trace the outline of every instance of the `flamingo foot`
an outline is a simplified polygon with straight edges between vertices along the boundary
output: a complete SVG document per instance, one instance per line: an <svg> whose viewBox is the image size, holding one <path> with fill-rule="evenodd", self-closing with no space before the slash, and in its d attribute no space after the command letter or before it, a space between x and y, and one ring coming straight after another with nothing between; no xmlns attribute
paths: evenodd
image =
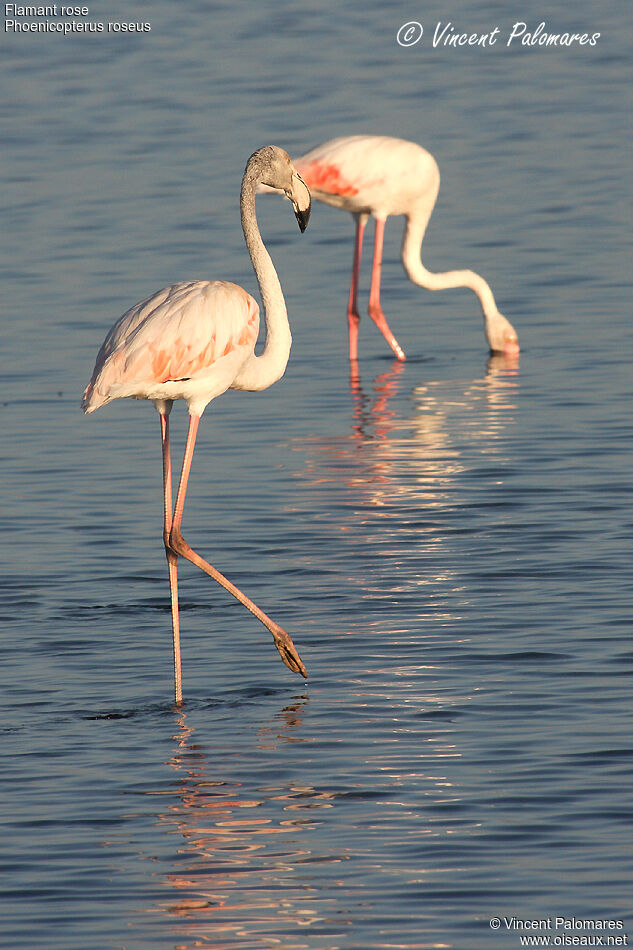
<svg viewBox="0 0 633 950"><path fill-rule="evenodd" d="M305 667L297 651L289 634L283 628L276 624L269 628L274 640L277 649L284 664L292 671L300 674L307 679L308 675Z"/></svg>
<svg viewBox="0 0 633 950"><path fill-rule="evenodd" d="M370 303L369 310L369 315L383 335L398 360L402 362L406 360L405 354L389 327L386 320L384 313L379 305Z"/></svg>
<svg viewBox="0 0 633 950"><path fill-rule="evenodd" d="M395 338L390 338L388 342L394 353L397 359L401 362L406 362L406 356L404 352Z"/></svg>

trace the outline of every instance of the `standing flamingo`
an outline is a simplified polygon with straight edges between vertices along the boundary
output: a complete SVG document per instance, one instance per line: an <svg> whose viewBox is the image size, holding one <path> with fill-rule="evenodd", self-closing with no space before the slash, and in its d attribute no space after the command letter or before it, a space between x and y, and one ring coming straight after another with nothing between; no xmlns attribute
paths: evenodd
<svg viewBox="0 0 633 950"><path fill-rule="evenodd" d="M404 214L407 218L401 253L404 268L411 281L432 291L463 286L472 289L478 297L483 311L486 337L492 351L515 356L519 350L517 335L509 321L499 313L490 287L482 277L469 270L430 273L420 260L421 243L438 194L440 179L437 163L430 153L415 143L391 137L356 135L329 140L295 160L295 165L316 199L352 213L356 221L355 247L348 308L350 360L356 360L359 316L357 300L364 228L370 215L376 219L374 249L368 312L386 339L398 359L405 360L405 354L388 326L380 301L380 286L384 228L387 216Z"/></svg>
<svg viewBox="0 0 633 950"><path fill-rule="evenodd" d="M259 329L259 307L254 298L239 286L225 281L189 281L166 287L129 310L111 329L99 352L92 378L84 393L82 407L87 414L116 398L130 397L152 400L160 415L162 445L164 502L164 542L169 570L174 653L175 703L182 702L177 570L177 555L183 556L212 577L242 603L268 628L284 663L294 672L308 675L289 635L236 587L189 546L181 534L181 522L199 420L207 404L229 388L259 392L282 378L289 357L291 336L284 298L276 270L261 238L255 212L255 193L260 182L281 190L291 201L302 233L307 225L310 212L310 193L284 150L270 145L255 152L248 161L242 182L240 204L243 233L260 288L266 323L266 344L260 356L253 353ZM169 431L169 416L174 399L185 399L190 417L181 473L173 515Z"/></svg>

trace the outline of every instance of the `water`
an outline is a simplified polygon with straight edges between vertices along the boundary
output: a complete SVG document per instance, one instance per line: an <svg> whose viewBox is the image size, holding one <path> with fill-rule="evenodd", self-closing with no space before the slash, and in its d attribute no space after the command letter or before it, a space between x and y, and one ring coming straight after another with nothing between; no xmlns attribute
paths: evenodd
<svg viewBox="0 0 633 950"><path fill-rule="evenodd" d="M633 939L631 908L631 427L629 209L630 119L625 108L631 28L615 1L548 15L552 30L601 31L598 47L566 50L399 48L397 27L421 13L405 5L359 10L334 5L154 3L91 5L90 20L150 20L151 33L124 37L3 35L2 74L4 355L2 373L4 519L2 711L3 946L33 950L188 948L308 950L414 948L514 950L521 936L503 917L622 920L618 935ZM236 213L245 157L263 142L277 142L296 154L331 136L360 131L390 133L420 141L438 157L443 183L423 249L429 269L466 265L486 275L522 340L519 365L487 359L477 304L467 291L426 293L407 282L398 261L401 222L387 225L382 302L409 361L396 365L369 320L361 322L359 378L349 378L344 314L352 252L352 223L345 215L319 205L302 237L286 203L262 199L259 220L284 284L294 333L293 353L284 380L264 394L226 393L203 417L184 522L188 540L290 630L311 675L307 684L282 667L267 632L207 578L182 567L184 708L173 709L167 583L162 547L159 426L152 406L124 401L84 419L77 405L106 329L128 306L172 280L221 276L255 288ZM469 0L456 12L429 4L422 15L427 35L439 19L467 31L509 28L532 11L500 11ZM182 406L172 414L178 458L186 419Z"/></svg>

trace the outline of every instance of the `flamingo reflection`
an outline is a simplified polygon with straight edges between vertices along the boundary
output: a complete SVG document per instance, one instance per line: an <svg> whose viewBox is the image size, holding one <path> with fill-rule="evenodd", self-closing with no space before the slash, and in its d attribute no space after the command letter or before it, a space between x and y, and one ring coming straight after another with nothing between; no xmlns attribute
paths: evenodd
<svg viewBox="0 0 633 950"><path fill-rule="evenodd" d="M469 380L439 379L417 384L411 393L407 385L408 366L398 361L376 376L369 388L363 383L357 361L351 361L350 391L353 407L351 431L336 438L296 438L292 448L306 453L306 472L316 486L327 484L339 499L342 491L347 507L335 509L357 522L359 506L381 507L387 503L441 506L447 503L456 478L468 468L466 456L476 449L487 455L495 455L502 461L504 432L514 423L519 376L518 356L495 354L488 359L484 376Z"/></svg>
<svg viewBox="0 0 633 950"><path fill-rule="evenodd" d="M350 391L354 405L354 417L353 435L358 438L363 439L371 437L382 438L386 436L389 430L389 426L394 416L394 410L389 408L392 399L398 392L398 378L404 369L404 363L396 362L387 370L376 377L373 384L373 397L368 396L363 390L358 361L350 360Z"/></svg>
<svg viewBox="0 0 633 950"><path fill-rule="evenodd" d="M411 387L412 372L419 376L420 365L396 362L367 383L353 364L350 377L351 420L349 428L335 436L296 437L289 446L303 456L296 491L287 504L296 517L311 517L314 542L304 556L304 566L314 574L323 573L331 597L339 597L349 635L374 627L384 643L388 622L399 628L404 621L402 611L385 609L390 605L408 603L408 619L415 624L416 638L440 636L441 624L455 621L464 582L454 547L470 498L498 482L509 459L508 429L515 424L519 382L518 359L501 355L489 359L482 374L470 379L429 378ZM370 614L358 608L360 599L373 601L377 609Z"/></svg>
<svg viewBox="0 0 633 950"><path fill-rule="evenodd" d="M334 795L303 785L289 784L273 779L258 789L251 783L246 794L241 783L219 778L208 755L196 741L194 728L188 723L185 710L178 712L174 751L168 763L178 776L177 799L159 817L160 823L183 840L178 849L177 869L164 877L174 894L160 905L176 925L181 942L176 945L179 950L207 947L220 950L236 947L245 935L257 935L262 947L274 942L286 928L295 933L297 926L305 927L320 919L305 888L291 881L294 865L311 859L307 833L316 825L315 810L331 807ZM277 749L282 743L308 741L300 736L306 699L303 695L281 710L273 722L259 727L254 751Z"/></svg>

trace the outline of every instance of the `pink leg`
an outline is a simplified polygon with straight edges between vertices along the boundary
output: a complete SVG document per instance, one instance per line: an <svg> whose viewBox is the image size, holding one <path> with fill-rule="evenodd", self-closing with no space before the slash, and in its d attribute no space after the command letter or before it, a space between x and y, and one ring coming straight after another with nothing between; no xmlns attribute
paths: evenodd
<svg viewBox="0 0 633 950"><path fill-rule="evenodd" d="M160 411L163 463L164 511L164 530L163 535L169 572L173 637L175 703L179 706L182 702L181 662L177 569L177 555L169 548L169 540L172 524L172 488L169 431L169 413Z"/></svg>
<svg viewBox="0 0 633 950"><path fill-rule="evenodd" d="M380 304L380 293L381 269L385 220L376 219L376 224L374 250L369 303L369 314L376 324L399 360L404 361L406 356L395 338L388 325Z"/></svg>
<svg viewBox="0 0 633 950"><path fill-rule="evenodd" d="M174 555L181 555L210 576L252 612L267 628L271 632L276 646L284 663L294 672L300 673L307 678L307 673L290 637L285 630L269 618L266 614L223 575L194 551L183 538L180 530L187 488L200 416L191 415L185 449L183 463L169 538L169 547Z"/></svg>
<svg viewBox="0 0 633 950"><path fill-rule="evenodd" d="M357 303L363 239L365 226L365 218L360 215L356 215L356 228L353 266L348 307L349 347L349 360L357 361L358 331L360 317Z"/></svg>

